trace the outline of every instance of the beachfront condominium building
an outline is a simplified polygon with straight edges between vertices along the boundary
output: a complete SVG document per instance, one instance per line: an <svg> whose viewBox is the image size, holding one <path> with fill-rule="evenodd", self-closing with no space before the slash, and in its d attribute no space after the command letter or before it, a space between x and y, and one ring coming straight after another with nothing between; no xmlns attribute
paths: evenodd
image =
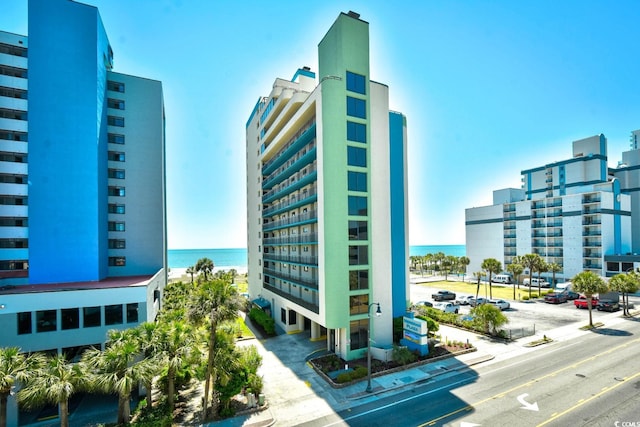
<svg viewBox="0 0 640 427"><path fill-rule="evenodd" d="M28 37L0 31L0 326L0 346L19 346L25 352L44 351L77 357L86 346L100 346L105 342L107 330L134 326L143 321L154 319L166 279L165 170L164 112L162 86L158 81L118 73L113 70L113 53L98 11L95 7L68 0L30 0L28 7Z"/></svg>
<svg viewBox="0 0 640 427"><path fill-rule="evenodd" d="M466 245L471 271L480 271L481 262L488 257L500 260L505 270L515 257L531 253L539 254L546 262L558 264L562 269L556 276L556 281L568 280L581 271L590 270L604 277L628 270L635 265L632 250L632 217L637 221L640 210L633 206L633 194L638 194L638 149L624 155L630 165L610 170L607 165L607 140L602 134L573 142L573 158L522 171L523 189L507 189L495 191L493 195L493 205L466 209ZM551 282L553 273L548 272L541 275Z"/></svg>
<svg viewBox="0 0 640 427"><path fill-rule="evenodd" d="M375 349L390 347L392 343L392 318L403 315L408 305L408 273L406 141L406 118L400 113L389 111L388 86L370 80L369 55L369 25L353 12L340 14L318 46L319 69L318 76L307 67L298 69L291 80L276 79L270 94L259 99L246 124L248 251L249 290L253 301L272 315L279 329L291 333L304 330L310 331L311 339L326 339L328 349L347 360L362 356L367 348L369 325ZM378 304L382 314L377 318Z"/></svg>

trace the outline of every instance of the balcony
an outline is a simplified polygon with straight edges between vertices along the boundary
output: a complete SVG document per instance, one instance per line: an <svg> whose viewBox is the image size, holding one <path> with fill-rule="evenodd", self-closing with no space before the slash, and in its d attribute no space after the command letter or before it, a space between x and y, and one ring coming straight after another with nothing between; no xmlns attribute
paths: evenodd
<svg viewBox="0 0 640 427"><path fill-rule="evenodd" d="M509 233L505 233L504 236L505 239L512 239L516 238L516 233L514 232L507 232Z"/></svg>
<svg viewBox="0 0 640 427"><path fill-rule="evenodd" d="M515 230L516 228L516 224L514 223L506 223L505 221L503 228L505 230Z"/></svg>
<svg viewBox="0 0 640 427"><path fill-rule="evenodd" d="M286 201L281 203L275 204L263 210L263 217L267 217L279 214L286 211L305 205L313 203L317 200L317 192L315 186L309 191L303 192L300 199L293 197Z"/></svg>
<svg viewBox="0 0 640 427"><path fill-rule="evenodd" d="M303 299L292 295L265 282L263 284L264 289L268 290L288 300L317 314L319 314L319 306L313 303L306 301Z"/></svg>
<svg viewBox="0 0 640 427"><path fill-rule="evenodd" d="M556 198L552 199L547 202L547 206L548 208L557 207L561 207L562 205L562 199L560 198Z"/></svg>
<svg viewBox="0 0 640 427"><path fill-rule="evenodd" d="M269 222L263 223L263 231L267 231L285 228L293 226L297 226L317 222L317 213L316 209L311 211L305 212L298 215L288 217Z"/></svg>
<svg viewBox="0 0 640 427"><path fill-rule="evenodd" d="M302 173L302 169L306 166L313 163L316 159L316 147L314 146L307 150L304 154L296 156L296 158L292 158L288 163L267 177L263 181L263 190L271 189L271 188L289 178L297 172L298 174ZM314 172L317 170L315 164L306 173Z"/></svg>
<svg viewBox="0 0 640 427"><path fill-rule="evenodd" d="M515 204L506 204L504 205L503 206L503 211L504 213L515 212L516 210Z"/></svg>
<svg viewBox="0 0 640 427"><path fill-rule="evenodd" d="M269 203L288 194L298 190L316 181L317 179L317 172L314 168L314 170L301 178L286 186L279 189L275 188L269 191L263 195L263 203Z"/></svg>
<svg viewBox="0 0 640 427"><path fill-rule="evenodd" d="M312 233L302 234L298 234L286 236L265 238L263 240L264 247L265 246L296 245L299 244L318 244L318 233L314 232Z"/></svg>
<svg viewBox="0 0 640 427"><path fill-rule="evenodd" d="M316 125L315 121L312 121L306 125L292 138L287 143L280 152L264 164L262 171L263 176L270 174L287 161L295 152L300 150L305 145L312 141L312 140L316 135Z"/></svg>
<svg viewBox="0 0 640 427"><path fill-rule="evenodd" d="M602 245L601 240L599 239L585 239L583 242L583 248L600 248Z"/></svg>
<svg viewBox="0 0 640 427"><path fill-rule="evenodd" d="M587 194L583 196L583 204L588 204L597 203L601 202L601 198L599 194Z"/></svg>
<svg viewBox="0 0 640 427"><path fill-rule="evenodd" d="M318 266L318 256L306 256L282 254L268 253L263 253L263 259L265 260L279 262L294 264L304 266Z"/></svg>

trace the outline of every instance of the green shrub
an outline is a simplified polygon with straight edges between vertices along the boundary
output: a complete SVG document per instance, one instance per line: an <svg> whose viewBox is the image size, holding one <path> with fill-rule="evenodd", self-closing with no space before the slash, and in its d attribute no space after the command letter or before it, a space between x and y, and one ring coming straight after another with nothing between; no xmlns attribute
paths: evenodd
<svg viewBox="0 0 640 427"><path fill-rule="evenodd" d="M522 299L523 301L527 301L529 300L529 296L527 295L523 296Z"/></svg>
<svg viewBox="0 0 640 427"><path fill-rule="evenodd" d="M336 382L340 384L352 381L352 376L351 372L343 372L338 375L336 379Z"/></svg>
<svg viewBox="0 0 640 427"><path fill-rule="evenodd" d="M275 322L273 318L272 318L265 312L261 309L255 307L250 310L249 316L251 320L256 322L264 329L267 334L271 335L275 335Z"/></svg>
<svg viewBox="0 0 640 427"><path fill-rule="evenodd" d="M532 293L531 296L532 300L533 298L537 298L540 296L536 293Z"/></svg>
<svg viewBox="0 0 640 427"><path fill-rule="evenodd" d="M353 379L357 379L366 377L368 374L368 369L362 366L357 366L351 375Z"/></svg>
<svg viewBox="0 0 640 427"><path fill-rule="evenodd" d="M400 365L405 365L414 362L416 359L416 355L410 351L407 347L394 346L393 351L393 360Z"/></svg>

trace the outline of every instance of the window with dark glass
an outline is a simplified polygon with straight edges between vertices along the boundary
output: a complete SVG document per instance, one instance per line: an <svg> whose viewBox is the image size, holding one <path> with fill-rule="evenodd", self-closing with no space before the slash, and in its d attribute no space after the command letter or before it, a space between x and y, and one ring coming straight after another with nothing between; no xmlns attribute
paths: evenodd
<svg viewBox="0 0 640 427"><path fill-rule="evenodd" d="M107 85L108 90L123 93L125 92L125 87L124 83L120 82L112 81L108 80Z"/></svg>
<svg viewBox="0 0 640 427"><path fill-rule="evenodd" d="M101 325L101 310L99 306L92 307L83 307L83 327L95 327Z"/></svg>
<svg viewBox="0 0 640 427"><path fill-rule="evenodd" d="M124 239L109 239L108 242L108 248L111 249L125 249L126 247L126 240Z"/></svg>
<svg viewBox="0 0 640 427"><path fill-rule="evenodd" d="M367 205L367 198L359 196L348 196L348 214L351 215L365 216L368 214Z"/></svg>
<svg viewBox="0 0 640 427"><path fill-rule="evenodd" d="M138 321L139 306L138 303L128 303L126 306L127 323L137 323Z"/></svg>
<svg viewBox="0 0 640 427"><path fill-rule="evenodd" d="M123 309L122 305L118 304L119 305L105 305L105 325L123 324Z"/></svg>
<svg viewBox="0 0 640 427"><path fill-rule="evenodd" d="M120 256L116 257L109 257L108 261L108 265L110 266L114 266L119 267L126 266L126 257Z"/></svg>
<svg viewBox="0 0 640 427"><path fill-rule="evenodd" d="M358 98L347 96L347 115L351 116L366 119L366 101Z"/></svg>
<svg viewBox="0 0 640 427"><path fill-rule="evenodd" d="M126 193L125 194L125 189L126 188L122 187L109 186L108 191L108 195L111 196L120 197L124 197Z"/></svg>
<svg viewBox="0 0 640 427"><path fill-rule="evenodd" d="M120 134L118 134L108 133L108 141L109 143L118 144L124 144L125 142L125 136Z"/></svg>
<svg viewBox="0 0 640 427"><path fill-rule="evenodd" d="M28 334L32 334L32 312L17 312L18 328L18 335Z"/></svg>
<svg viewBox="0 0 640 427"><path fill-rule="evenodd" d="M347 140L355 142L367 143L366 134L366 125L364 124L347 121Z"/></svg>
<svg viewBox="0 0 640 427"><path fill-rule="evenodd" d="M108 171L108 176L109 178L120 179L124 179L125 177L125 171L126 170L109 168Z"/></svg>
<svg viewBox="0 0 640 427"><path fill-rule="evenodd" d="M108 224L108 231L117 231L121 232L125 231L125 223L123 222L109 221Z"/></svg>
<svg viewBox="0 0 640 427"><path fill-rule="evenodd" d="M367 347L369 319L364 319L360 320L350 321L350 346L351 350L354 350Z"/></svg>
<svg viewBox="0 0 640 427"><path fill-rule="evenodd" d="M349 297L350 315L362 314L367 313L368 305L368 298L369 298L368 294L364 294L360 295L353 295Z"/></svg>
<svg viewBox="0 0 640 427"><path fill-rule="evenodd" d="M347 71L346 74L346 87L348 91L356 92L362 94L366 94L366 81L365 76Z"/></svg>
<svg viewBox="0 0 640 427"><path fill-rule="evenodd" d="M368 270L350 270L349 273L349 278L350 290L361 290L369 288L368 283L369 278Z"/></svg>
<svg viewBox="0 0 640 427"><path fill-rule="evenodd" d="M123 100L108 98L108 108L123 110L125 109L125 101Z"/></svg>
<svg viewBox="0 0 640 427"><path fill-rule="evenodd" d="M619 271L620 264L617 262L607 262L607 271Z"/></svg>
<svg viewBox="0 0 640 427"><path fill-rule="evenodd" d="M114 214L124 214L125 212L125 205L121 204L109 204L108 207L108 212Z"/></svg>
<svg viewBox="0 0 640 427"><path fill-rule="evenodd" d="M349 248L349 265L368 265L368 245L350 245Z"/></svg>
<svg viewBox="0 0 640 427"><path fill-rule="evenodd" d="M286 314L286 309L282 308L281 309L281 322L284 324L286 324L287 317Z"/></svg>
<svg viewBox="0 0 640 427"><path fill-rule="evenodd" d="M124 117L114 116L108 116L108 125L112 126L123 127L125 126Z"/></svg>
<svg viewBox="0 0 640 427"><path fill-rule="evenodd" d="M57 331L57 310L42 310L36 312L36 332L42 332Z"/></svg>
<svg viewBox="0 0 640 427"><path fill-rule="evenodd" d="M68 309L61 309L61 329L66 330L71 329L75 329L79 328L79 308L70 308Z"/></svg>
<svg viewBox="0 0 640 427"><path fill-rule="evenodd" d="M125 162L125 153L121 152L108 151L108 160L113 161Z"/></svg>
<svg viewBox="0 0 640 427"><path fill-rule="evenodd" d="M634 264L631 262L622 262L622 266L621 271L624 272L629 272L634 270Z"/></svg>
<svg viewBox="0 0 640 427"><path fill-rule="evenodd" d="M367 192L367 174L362 172L348 171L348 191L358 191Z"/></svg>
<svg viewBox="0 0 640 427"><path fill-rule="evenodd" d="M366 149L364 148L349 146L347 146L348 155L347 158L347 165L351 166L367 167L366 153Z"/></svg>
<svg viewBox="0 0 640 427"><path fill-rule="evenodd" d="M349 221L349 240L368 240L368 225L367 221Z"/></svg>

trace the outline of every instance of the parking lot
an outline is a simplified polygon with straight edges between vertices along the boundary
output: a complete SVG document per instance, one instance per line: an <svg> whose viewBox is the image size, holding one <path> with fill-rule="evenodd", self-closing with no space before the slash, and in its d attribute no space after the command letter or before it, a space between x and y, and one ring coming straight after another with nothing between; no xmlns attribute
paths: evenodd
<svg viewBox="0 0 640 427"><path fill-rule="evenodd" d="M535 325L536 332L541 333L576 322L588 323L588 310L575 308L573 301L559 304L552 304L546 303L541 299L518 302L508 299L511 307L503 312L509 320L509 324L504 327L509 328L530 328ZM432 301L431 295L439 290L446 289L445 283L433 284L426 283L422 284L411 284L411 302L426 301ZM593 308L592 313L594 322L597 322L599 317L611 314L607 312L600 312ZM475 287L470 284L470 292L466 293L455 292L457 298L467 295L474 295ZM640 298L632 296L628 300L637 307L640 303ZM460 314L468 314L471 308L467 305L460 308ZM521 286L520 291L516 290L516 295L520 292L523 296L527 294L528 290ZM483 286L479 296L484 296ZM616 313L622 314L622 309Z"/></svg>

